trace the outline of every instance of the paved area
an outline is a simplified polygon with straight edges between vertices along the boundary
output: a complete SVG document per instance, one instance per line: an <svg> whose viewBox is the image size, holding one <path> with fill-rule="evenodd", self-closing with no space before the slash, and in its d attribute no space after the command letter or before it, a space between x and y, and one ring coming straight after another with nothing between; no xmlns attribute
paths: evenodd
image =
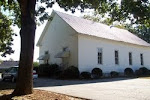
<svg viewBox="0 0 150 100"><path fill-rule="evenodd" d="M35 84L35 88L43 90L51 91L64 94L80 97L89 99L98 100L150 100L150 80L148 79L121 79L117 78L119 79L110 79L92 80L88 81L82 80L71 81L63 80L45 79L40 79L36 80Z"/></svg>

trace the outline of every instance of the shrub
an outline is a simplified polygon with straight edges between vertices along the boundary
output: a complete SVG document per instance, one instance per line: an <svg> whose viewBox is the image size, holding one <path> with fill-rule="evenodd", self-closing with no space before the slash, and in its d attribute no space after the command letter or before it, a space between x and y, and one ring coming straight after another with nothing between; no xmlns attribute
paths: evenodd
<svg viewBox="0 0 150 100"><path fill-rule="evenodd" d="M49 74L51 76L57 76L57 73L60 69L58 65L56 64L52 64L50 65Z"/></svg>
<svg viewBox="0 0 150 100"><path fill-rule="evenodd" d="M39 67L39 62L33 62L33 67Z"/></svg>
<svg viewBox="0 0 150 100"><path fill-rule="evenodd" d="M119 73L115 71L111 71L110 73L111 77L118 77L119 75Z"/></svg>
<svg viewBox="0 0 150 100"><path fill-rule="evenodd" d="M139 68L139 70L136 70L136 75L139 76L148 76L149 75L149 71L146 67L143 67Z"/></svg>
<svg viewBox="0 0 150 100"><path fill-rule="evenodd" d="M39 76L46 76L47 78L49 71L48 69L50 65L48 64L41 64L39 67L38 72Z"/></svg>
<svg viewBox="0 0 150 100"><path fill-rule="evenodd" d="M57 79L62 78L63 74L63 71L60 69L56 71L55 74L55 78L59 78Z"/></svg>
<svg viewBox="0 0 150 100"><path fill-rule="evenodd" d="M82 77L80 78L86 79L90 79L91 77L91 73L87 72L81 72L80 76Z"/></svg>
<svg viewBox="0 0 150 100"><path fill-rule="evenodd" d="M39 67L37 72L39 75L40 76L50 77L55 76L56 72L59 70L59 66L56 64L50 64L52 65L46 64L41 64Z"/></svg>
<svg viewBox="0 0 150 100"><path fill-rule="evenodd" d="M135 70L135 75L137 76L141 76L141 72L139 70Z"/></svg>
<svg viewBox="0 0 150 100"><path fill-rule="evenodd" d="M79 71L77 67L71 66L67 68L66 68L61 75L60 78L69 79L74 79L79 78Z"/></svg>
<svg viewBox="0 0 150 100"><path fill-rule="evenodd" d="M91 73L92 73L93 78L100 78L103 74L102 70L99 68L94 68Z"/></svg>
<svg viewBox="0 0 150 100"><path fill-rule="evenodd" d="M126 68L124 71L124 74L127 76L133 76L134 75L134 71L130 68Z"/></svg>

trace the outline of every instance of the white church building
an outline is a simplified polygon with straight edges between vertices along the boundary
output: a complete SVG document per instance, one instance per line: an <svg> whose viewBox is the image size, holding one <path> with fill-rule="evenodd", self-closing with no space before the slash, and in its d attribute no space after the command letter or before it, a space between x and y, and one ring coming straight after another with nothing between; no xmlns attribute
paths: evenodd
<svg viewBox="0 0 150 100"><path fill-rule="evenodd" d="M80 72L85 71L91 72L93 68L97 67L103 70L104 73L110 73L111 71L124 72L124 69L128 67L134 69L132 70L136 70L142 67L146 67L150 70L150 44L141 39L135 35L126 30L108 26L104 24L95 22L89 20L74 16L59 12L55 11L53 11L51 15L51 18L47 23L41 35L37 44L39 48L39 56L40 64L45 63L53 64L56 63L65 68L72 65L78 67L80 71Z"/></svg>

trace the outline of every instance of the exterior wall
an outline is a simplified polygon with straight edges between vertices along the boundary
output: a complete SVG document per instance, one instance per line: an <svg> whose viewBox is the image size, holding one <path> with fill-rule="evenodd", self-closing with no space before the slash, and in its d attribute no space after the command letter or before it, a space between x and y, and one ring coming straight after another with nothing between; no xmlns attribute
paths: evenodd
<svg viewBox="0 0 150 100"><path fill-rule="evenodd" d="M78 35L78 64L80 72L84 71L88 71L91 72L91 71L94 67L98 67L102 69L104 73L109 73L112 71L124 72L124 69L128 67L133 68L131 69L135 70L139 68L142 67L140 61L140 53L143 53L144 62L144 66L150 69L150 47L146 47L142 46L134 45L128 43L118 42L110 40L108 40L91 36L83 35L79 34L81 35ZM97 54L97 48L102 48L103 50L103 63L102 65L98 64L97 59L98 59ZM116 65L115 62L115 55L114 51L117 50L119 51L119 65ZM132 61L133 63L131 67L129 64L129 52L132 52Z"/></svg>
<svg viewBox="0 0 150 100"><path fill-rule="evenodd" d="M58 53L61 52L63 47L69 47L71 54L71 56L69 58L69 65L73 65L77 66L78 62L78 53L77 49L78 50L77 46L78 40L77 40L78 38L75 31L63 20L56 14L55 14L52 21L51 21L49 26L47 30L46 29L46 33L43 38L40 44L42 44L38 47L40 48L40 52L39 56L44 55L45 50L46 51L49 51L50 57L49 63L54 63L61 64L62 62L61 58L57 58L53 57ZM43 63L41 60L40 63Z"/></svg>

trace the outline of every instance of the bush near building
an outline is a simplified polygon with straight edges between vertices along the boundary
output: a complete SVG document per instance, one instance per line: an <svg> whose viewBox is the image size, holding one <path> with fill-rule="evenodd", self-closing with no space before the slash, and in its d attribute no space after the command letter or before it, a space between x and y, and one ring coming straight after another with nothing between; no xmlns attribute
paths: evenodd
<svg viewBox="0 0 150 100"><path fill-rule="evenodd" d="M71 67L66 68L61 74L59 78L64 79L75 79L79 78L79 72L78 68L74 66L69 66Z"/></svg>
<svg viewBox="0 0 150 100"><path fill-rule="evenodd" d="M115 71L111 71L110 74L112 78L120 76L119 75L119 73Z"/></svg>
<svg viewBox="0 0 150 100"><path fill-rule="evenodd" d="M87 72L81 72L80 77L83 79L90 79L91 77L91 73Z"/></svg>
<svg viewBox="0 0 150 100"><path fill-rule="evenodd" d="M99 68L94 68L91 72L93 78L98 78L102 77L103 73L101 69Z"/></svg>
<svg viewBox="0 0 150 100"><path fill-rule="evenodd" d="M38 71L37 71L39 75L39 76L48 77L52 77L56 75L56 74L59 70L59 66L56 64L42 64L38 67Z"/></svg>
<svg viewBox="0 0 150 100"><path fill-rule="evenodd" d="M149 76L150 74L149 68L148 70L146 67L140 67L142 68L138 68L140 69L135 71L136 76Z"/></svg>
<svg viewBox="0 0 150 100"><path fill-rule="evenodd" d="M129 76L134 76L134 71L130 68L126 68L124 71L124 75Z"/></svg>

